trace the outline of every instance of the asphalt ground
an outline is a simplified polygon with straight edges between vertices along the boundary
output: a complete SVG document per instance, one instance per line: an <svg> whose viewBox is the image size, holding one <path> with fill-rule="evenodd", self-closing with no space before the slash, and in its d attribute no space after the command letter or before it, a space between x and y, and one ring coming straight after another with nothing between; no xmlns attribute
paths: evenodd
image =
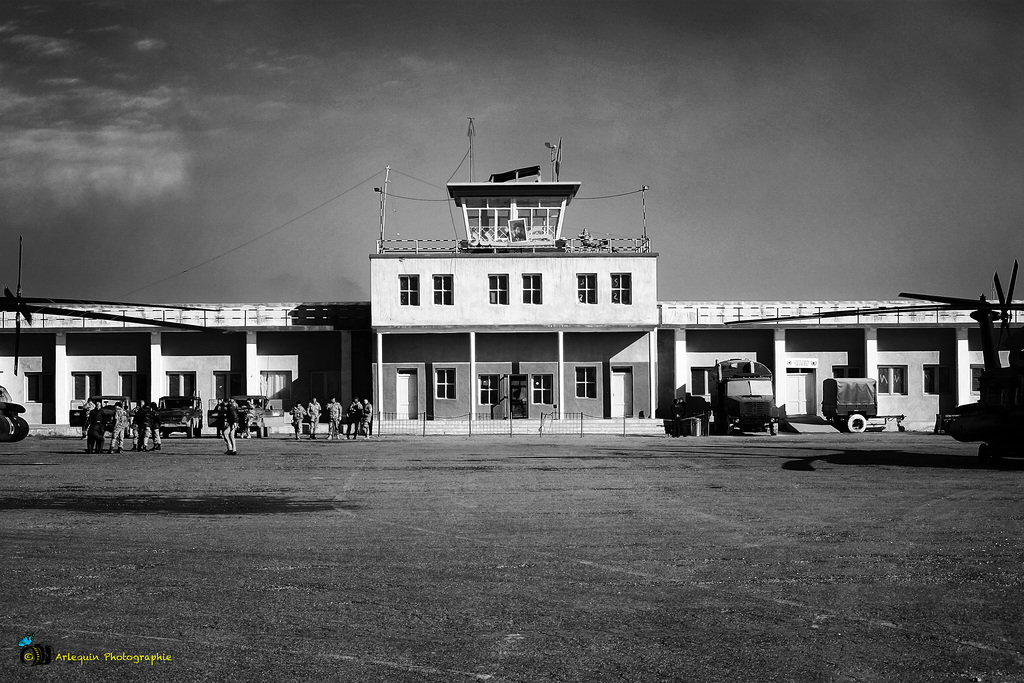
<svg viewBox="0 0 1024 683"><path fill-rule="evenodd" d="M0 444L0 538L3 544L0 681L493 681L1024 681L1024 593L1021 576L1023 461L983 464L973 447L931 434L881 434L705 437L420 438L347 441L239 440L239 456L227 456L219 439L168 438L161 452L87 455L80 439L31 436L19 444ZM27 632L56 659L47 666L24 667L17 644Z"/></svg>

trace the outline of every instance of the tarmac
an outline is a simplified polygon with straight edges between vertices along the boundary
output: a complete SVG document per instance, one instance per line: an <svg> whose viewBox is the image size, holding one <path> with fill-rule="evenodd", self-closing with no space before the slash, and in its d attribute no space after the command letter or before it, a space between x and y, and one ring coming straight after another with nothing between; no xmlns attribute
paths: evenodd
<svg viewBox="0 0 1024 683"><path fill-rule="evenodd" d="M1022 566L1024 461L981 462L974 447L941 435L888 432L871 434L792 434L671 439L663 436L392 438L333 442L277 438L238 440L239 456L226 456L220 439L171 436L159 452L87 455L79 438L32 436L20 443L0 443L0 538L4 544L1 681L492 681L1024 681L1024 592ZM38 668L22 665L18 643L27 635L52 661Z"/></svg>

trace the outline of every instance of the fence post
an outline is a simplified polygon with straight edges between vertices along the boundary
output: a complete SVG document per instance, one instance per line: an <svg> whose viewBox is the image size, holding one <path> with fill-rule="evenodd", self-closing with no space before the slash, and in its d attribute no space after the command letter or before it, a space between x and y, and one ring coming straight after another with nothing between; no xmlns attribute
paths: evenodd
<svg viewBox="0 0 1024 683"><path fill-rule="evenodd" d="M583 431L584 429L583 422L584 414L581 410L580 417L580 433L581 439L584 435Z"/></svg>
<svg viewBox="0 0 1024 683"><path fill-rule="evenodd" d="M421 412L422 432L421 436L425 437L426 427L426 414L424 411L422 414Z"/></svg>

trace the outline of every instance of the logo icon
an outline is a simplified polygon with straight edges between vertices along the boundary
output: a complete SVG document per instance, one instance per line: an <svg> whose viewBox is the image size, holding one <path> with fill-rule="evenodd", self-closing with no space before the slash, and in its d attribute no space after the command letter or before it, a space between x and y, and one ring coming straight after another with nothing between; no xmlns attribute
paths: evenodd
<svg viewBox="0 0 1024 683"><path fill-rule="evenodd" d="M20 640L18 644L21 648L20 659L23 665L29 666L48 665L52 660L52 651L50 647L45 645L32 645L32 639L35 633L26 633L26 635Z"/></svg>

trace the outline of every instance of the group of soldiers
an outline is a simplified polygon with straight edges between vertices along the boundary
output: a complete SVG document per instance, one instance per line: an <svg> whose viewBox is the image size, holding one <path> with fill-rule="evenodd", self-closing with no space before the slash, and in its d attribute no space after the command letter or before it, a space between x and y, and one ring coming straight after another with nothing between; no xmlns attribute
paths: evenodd
<svg viewBox="0 0 1024 683"><path fill-rule="evenodd" d="M141 403L133 408L124 406L121 402L115 402L113 409L113 424L111 430L107 428L104 405L88 400L84 407L86 417L82 437L87 439L86 453L101 453L105 444L105 433L110 430L112 438L106 453L122 453L126 436L131 439L132 451L150 451L149 444L152 440L152 451L161 450L160 420L155 403Z"/></svg>
<svg viewBox="0 0 1024 683"><path fill-rule="evenodd" d="M373 431L373 406L369 399L361 400L356 396L346 410L333 396L327 405L328 425L328 440L341 439L342 435L347 439L355 439L359 436L370 437ZM313 398L305 409L299 402L291 410L292 424L296 441L300 438L303 422L310 423L310 440L316 440L322 408L316 397Z"/></svg>

